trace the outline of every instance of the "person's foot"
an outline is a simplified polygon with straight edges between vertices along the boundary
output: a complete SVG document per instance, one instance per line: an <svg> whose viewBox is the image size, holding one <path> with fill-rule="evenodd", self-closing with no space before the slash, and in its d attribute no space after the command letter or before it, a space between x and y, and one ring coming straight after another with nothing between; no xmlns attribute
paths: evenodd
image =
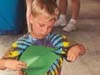
<svg viewBox="0 0 100 75"><path fill-rule="evenodd" d="M76 20L72 20L72 18L67 25L63 28L63 31L70 32L76 30L77 30L76 24Z"/></svg>
<svg viewBox="0 0 100 75"><path fill-rule="evenodd" d="M60 15L58 20L55 22L54 26L65 26L67 23L66 16L64 15Z"/></svg>

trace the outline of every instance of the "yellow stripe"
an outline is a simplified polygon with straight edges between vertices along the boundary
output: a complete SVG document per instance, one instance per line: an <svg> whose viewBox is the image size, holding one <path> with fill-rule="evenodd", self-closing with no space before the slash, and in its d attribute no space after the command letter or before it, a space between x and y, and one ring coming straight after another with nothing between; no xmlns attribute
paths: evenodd
<svg viewBox="0 0 100 75"><path fill-rule="evenodd" d="M55 69L55 71L56 75L58 74L57 69Z"/></svg>
<svg viewBox="0 0 100 75"><path fill-rule="evenodd" d="M65 40L67 37L68 36L62 35L62 36Z"/></svg>
<svg viewBox="0 0 100 75"><path fill-rule="evenodd" d="M55 75L54 71L50 72L53 74L51 75Z"/></svg>
<svg viewBox="0 0 100 75"><path fill-rule="evenodd" d="M13 48L16 48L17 47L17 43L15 41L12 45Z"/></svg>
<svg viewBox="0 0 100 75"><path fill-rule="evenodd" d="M64 59L60 58L60 67L62 64L63 60Z"/></svg>
<svg viewBox="0 0 100 75"><path fill-rule="evenodd" d="M10 57L15 57L19 55L19 52L18 51L14 51L12 52L7 56Z"/></svg>
<svg viewBox="0 0 100 75"><path fill-rule="evenodd" d="M70 42L63 42L63 46L65 47L69 47L70 46Z"/></svg>

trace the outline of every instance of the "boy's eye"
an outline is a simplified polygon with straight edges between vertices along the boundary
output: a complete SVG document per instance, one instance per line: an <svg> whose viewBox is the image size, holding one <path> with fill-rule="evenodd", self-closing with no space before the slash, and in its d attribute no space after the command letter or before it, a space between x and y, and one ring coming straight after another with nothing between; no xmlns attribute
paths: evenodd
<svg viewBox="0 0 100 75"><path fill-rule="evenodd" d="M41 27L44 27L46 25L42 24L39 23L40 28Z"/></svg>

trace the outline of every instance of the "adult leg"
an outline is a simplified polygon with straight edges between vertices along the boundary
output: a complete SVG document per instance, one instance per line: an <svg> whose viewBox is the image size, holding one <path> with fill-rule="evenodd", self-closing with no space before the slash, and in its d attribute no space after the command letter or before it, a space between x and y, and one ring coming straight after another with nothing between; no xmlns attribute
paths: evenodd
<svg viewBox="0 0 100 75"><path fill-rule="evenodd" d="M79 15L80 7L80 0L72 0L72 19L78 20L77 19Z"/></svg>
<svg viewBox="0 0 100 75"><path fill-rule="evenodd" d="M31 12L31 6L32 0L26 0L26 8L27 6L26 17L27 22L28 32L32 31L31 30L29 20L29 16Z"/></svg>
<svg viewBox="0 0 100 75"><path fill-rule="evenodd" d="M71 6L72 12L72 16L69 22L63 29L65 31L70 32L77 29L76 27L77 19L79 15L80 7L80 0L72 0L72 8Z"/></svg>
<svg viewBox="0 0 100 75"><path fill-rule="evenodd" d="M67 4L67 0L58 0L58 7L60 12L60 16L59 17L55 24L55 26L59 26L59 25L63 26L66 25L66 20L67 22L66 18L66 14Z"/></svg>

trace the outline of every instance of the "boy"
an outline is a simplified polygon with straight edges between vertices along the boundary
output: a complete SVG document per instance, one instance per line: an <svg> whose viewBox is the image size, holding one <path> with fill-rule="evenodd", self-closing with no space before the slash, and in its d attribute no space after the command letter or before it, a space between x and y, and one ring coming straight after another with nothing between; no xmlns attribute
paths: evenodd
<svg viewBox="0 0 100 75"><path fill-rule="evenodd" d="M67 37L66 36L58 35L60 34L50 33L53 27L55 22L57 19L59 12L57 8L57 6L54 0L34 0L32 1L32 5L31 7L32 11L30 15L29 16L30 28L31 26L31 32L18 39L14 44L13 42L11 49L10 47L10 51L6 53L6 55L2 58L7 59L19 59L20 56L24 54L22 53L25 52L26 48L27 48L32 45L41 46L56 48L55 53L60 55L64 55L68 61L74 61L79 55L84 54L85 50L83 46L82 46L77 43L68 41ZM45 74L48 75L60 75L60 72L63 59L63 56L59 57L61 58L56 59L48 70ZM13 70L20 70L24 68L25 68L25 64L22 68L22 66L18 67L16 67L18 68Z"/></svg>

